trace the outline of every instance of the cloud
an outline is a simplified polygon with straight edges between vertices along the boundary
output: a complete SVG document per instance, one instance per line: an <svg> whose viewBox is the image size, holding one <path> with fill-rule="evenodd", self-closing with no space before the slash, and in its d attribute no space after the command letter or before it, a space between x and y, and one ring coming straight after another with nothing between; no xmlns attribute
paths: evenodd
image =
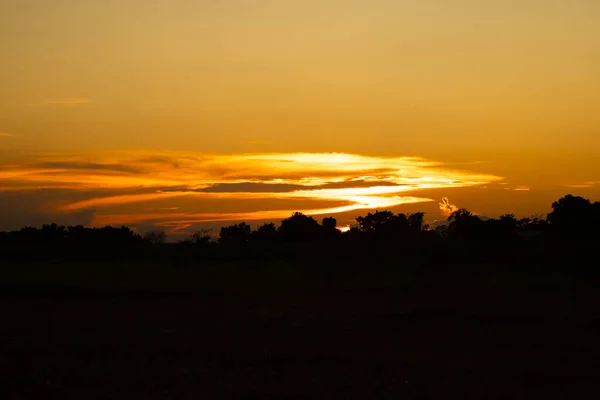
<svg viewBox="0 0 600 400"><path fill-rule="evenodd" d="M85 98L51 98L53 99L48 99L43 103L50 105L77 105L91 103L91 99Z"/></svg>
<svg viewBox="0 0 600 400"><path fill-rule="evenodd" d="M448 198L449 197L444 197L443 196L442 201L439 205L440 209L443 213L450 214L455 211L458 210L458 207L450 202Z"/></svg>
<svg viewBox="0 0 600 400"><path fill-rule="evenodd" d="M391 182L381 181L368 181L360 180L358 181L351 181L335 182L314 186L297 184L275 183L242 182L238 183L224 183L216 184L200 189L193 190L197 192L214 193L281 193L305 190L309 190L355 188L367 188L375 186L380 186L399 187L405 185L398 185ZM183 188L179 188L175 190L186 190Z"/></svg>
<svg viewBox="0 0 600 400"><path fill-rule="evenodd" d="M172 152L125 151L121 152L101 152L83 155L55 154L29 158L28 162L0 166L0 192L28 191L33 196L37 190L51 187L62 190L64 198L52 205L57 213L66 213L95 210L94 223L113 224L156 222L167 222L180 226L209 221L222 221L244 219L263 220L283 218L293 211L301 211L312 214L330 214L351 212L362 209L389 208L405 204L433 201L417 193L427 190L469 187L502 181L501 177L468 171L451 169L439 162L413 157L375 157L335 153L288 153L217 155L188 152ZM193 206L195 212L188 214L163 209L180 207L182 203ZM221 204L218 212L201 212L204 204ZM146 208L164 211L155 220L152 213L144 212ZM248 207L255 207L247 212L238 212ZM446 200L445 207L455 207ZM76 200L68 191L78 194ZM274 204L282 208L272 209Z"/></svg>
<svg viewBox="0 0 600 400"><path fill-rule="evenodd" d="M12 135L14 134L0 132L0 138L9 138L16 137L16 135Z"/></svg>
<svg viewBox="0 0 600 400"><path fill-rule="evenodd" d="M151 200L172 198L188 194L190 193L170 192L165 193L151 193L143 194L123 195L103 197L94 198L69 204L60 208L61 211L72 211L92 208L100 206L105 206L127 204L142 202Z"/></svg>
<svg viewBox="0 0 600 400"><path fill-rule="evenodd" d="M600 181L590 181L586 182L577 184L568 185L565 187L572 188L591 188L595 186L600 184Z"/></svg>
<svg viewBox="0 0 600 400"><path fill-rule="evenodd" d="M34 167L43 168L54 169L77 170L83 170L110 171L132 173L141 173L141 170L137 168L125 165L115 164L89 163L67 162L43 162L35 164L34 163Z"/></svg>
<svg viewBox="0 0 600 400"><path fill-rule="evenodd" d="M205 188L198 189L199 192L215 192L236 193L245 192L258 193L289 192L305 188L305 186L296 184L274 183L241 182L243 183L225 183L215 184Z"/></svg>
<svg viewBox="0 0 600 400"><path fill-rule="evenodd" d="M57 201L66 196L77 198L79 194L56 190L40 190L35 192L4 191L0 191L0 223L0 230L16 230L26 226L35 226L39 227L44 224L48 224L54 222L64 225L91 225L93 221L95 211L90 209L80 210L68 213L64 213L56 210L53 205Z"/></svg>
<svg viewBox="0 0 600 400"><path fill-rule="evenodd" d="M97 215L91 225L100 226L126 224L138 224L153 221L169 220L170 223L178 226L188 224L212 222L242 220L250 221L257 220L271 220L286 218L290 216L293 211L298 211L306 214L315 216L320 215L327 215L372 208L371 204L358 202L350 205L327 208L311 209L262 210L251 212L209 213L145 213L123 214L109 214ZM390 198L389 203L389 207L405 204L411 204L434 201L430 199L407 196Z"/></svg>

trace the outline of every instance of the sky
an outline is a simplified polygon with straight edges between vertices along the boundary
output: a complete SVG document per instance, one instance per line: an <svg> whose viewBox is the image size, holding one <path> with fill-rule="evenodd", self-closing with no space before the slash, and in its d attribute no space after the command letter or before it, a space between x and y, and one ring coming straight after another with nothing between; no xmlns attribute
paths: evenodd
<svg viewBox="0 0 600 400"><path fill-rule="evenodd" d="M439 205L443 197L480 215L493 217L510 211L524 217L550 211L551 203L569 192L600 201L600 112L600 2L593 0L307 0L294 2L271 0L0 0L0 231L52 222L95 226L127 224L139 230L163 229L175 235L230 222L278 220L298 210L320 217L334 215L342 226L375 208L404 212L425 211L430 221L446 218Z"/></svg>

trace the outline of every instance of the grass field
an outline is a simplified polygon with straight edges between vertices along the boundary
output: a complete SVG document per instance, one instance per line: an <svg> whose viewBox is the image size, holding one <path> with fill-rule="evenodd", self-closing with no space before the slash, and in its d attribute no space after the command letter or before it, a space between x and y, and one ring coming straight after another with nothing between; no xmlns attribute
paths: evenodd
<svg viewBox="0 0 600 400"><path fill-rule="evenodd" d="M418 278L414 275L387 270L329 275L276 263L252 271L232 265L164 273L171 266L100 266L80 268L63 266L5 269L0 307L3 322L0 331L0 350L2 354L0 395L5 399L58 398L124 398L165 399L232 398L318 398L463 399L598 398L600 374L600 301L595 282L568 283L551 277L542 282L508 275L448 279ZM143 267L146 275L137 273Z"/></svg>

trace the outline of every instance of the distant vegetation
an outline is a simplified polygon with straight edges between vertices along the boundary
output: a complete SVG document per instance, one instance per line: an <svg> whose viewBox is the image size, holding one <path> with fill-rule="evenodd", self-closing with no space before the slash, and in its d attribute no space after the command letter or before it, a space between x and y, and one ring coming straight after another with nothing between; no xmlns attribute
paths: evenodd
<svg viewBox="0 0 600 400"><path fill-rule="evenodd" d="M532 271L543 270L557 270L587 275L597 272L597 250L600 243L600 202L592 203L586 199L569 195L552 204L553 211L544 217L518 219L511 213L495 219L482 219L463 208L455 211L448 217L447 224L433 229L424 223L424 213L397 214L387 211L377 211L357 218L355 226L343 233L336 228L336 221L333 217L324 218L320 223L312 217L296 212L277 226L271 223L263 225L254 230L245 222L222 227L217 241L206 232L200 232L176 243L169 242L164 232L151 232L141 236L126 227L87 228L80 226L45 225L40 229L27 227L17 231L0 233L0 259L5 265L34 264L84 264L141 261L159 261L170 265L192 267L232 262L238 265L259 265L266 262L280 261L302 264L312 268L360 268L367 269L376 265L386 265L400 268L404 265L443 269L453 265L502 265L502 268Z"/></svg>

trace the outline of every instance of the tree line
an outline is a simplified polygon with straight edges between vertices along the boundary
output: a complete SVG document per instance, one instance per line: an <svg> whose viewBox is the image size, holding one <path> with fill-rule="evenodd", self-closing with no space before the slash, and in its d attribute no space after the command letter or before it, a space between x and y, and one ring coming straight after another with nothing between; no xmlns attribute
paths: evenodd
<svg viewBox="0 0 600 400"><path fill-rule="evenodd" d="M204 260L237 259L258 261L271 258L328 260L336 259L381 261L416 260L427 262L459 262L471 260L529 262L543 262L569 259L574 251L592 256L600 235L600 202L593 203L585 198L567 195L552 204L552 211L548 215L529 218L516 218L514 214L506 214L496 218L482 218L462 208L451 213L443 225L433 226L425 224L425 214L421 212L408 215L389 211L378 211L356 218L356 224L345 232L338 230L336 218L328 217L318 221L312 217L298 212L281 221L280 225L266 223L254 229L245 222L222 227L216 238L207 231L200 231L179 242L169 242L165 232L149 232L143 236L126 227L87 228L82 226L60 226L52 223L39 228L26 227L17 231L0 233L0 258L16 261L32 260L66 260L83 261L145 258L166 258L182 263L193 263Z"/></svg>

